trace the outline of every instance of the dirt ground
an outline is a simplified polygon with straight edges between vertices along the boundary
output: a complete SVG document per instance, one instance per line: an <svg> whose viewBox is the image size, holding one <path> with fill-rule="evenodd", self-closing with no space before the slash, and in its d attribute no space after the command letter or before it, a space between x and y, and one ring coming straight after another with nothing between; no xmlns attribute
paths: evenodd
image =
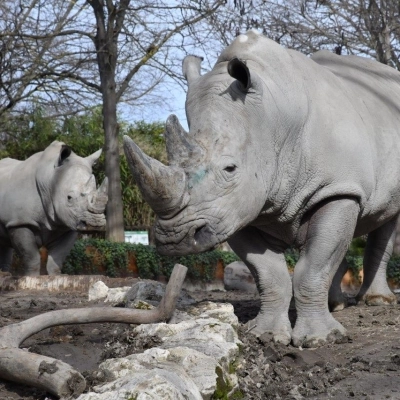
<svg viewBox="0 0 400 400"><path fill-rule="evenodd" d="M291 346L272 345L267 338L256 339L241 327L238 334L244 345L236 367L243 399L400 399L400 343L399 339L400 319L400 305L371 307L356 305L334 314L347 329L351 338L348 343L333 344L317 349L298 349ZM57 358L69 363L84 374L89 386L108 379L97 368L98 364L106 358L123 356L158 345L151 337L139 343L133 336L128 324L96 324L62 326L45 330L26 340L22 346L30 351ZM87 294L28 292L0 292L0 327L52 310L92 306L104 307L104 303L87 301ZM195 292L196 301L228 302L232 304L241 324L252 318L258 313L259 301L257 296L244 293L215 291L211 292ZM6 382L0 380L0 400L53 400L54 398L41 390ZM296 315L291 310L290 316L293 321Z"/></svg>

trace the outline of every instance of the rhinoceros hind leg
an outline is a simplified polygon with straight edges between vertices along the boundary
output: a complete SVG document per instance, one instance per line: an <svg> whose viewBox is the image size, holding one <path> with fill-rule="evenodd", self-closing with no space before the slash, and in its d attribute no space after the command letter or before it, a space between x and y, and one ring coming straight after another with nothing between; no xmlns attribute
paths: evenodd
<svg viewBox="0 0 400 400"><path fill-rule="evenodd" d="M1 246L0 249L0 271L7 272L9 272L11 268L12 258L13 254L13 250L11 247Z"/></svg>
<svg viewBox="0 0 400 400"><path fill-rule="evenodd" d="M347 299L344 295L341 289L341 283L344 276L348 268L347 262L344 258L339 267L334 277L329 291L328 302L329 306L329 310L332 312L340 311L347 307L348 303Z"/></svg>
<svg viewBox="0 0 400 400"><path fill-rule="evenodd" d="M76 240L78 233L74 231L69 231L64 234L53 241L47 245L48 254L47 265L47 273L50 275L54 275L61 274L61 271L63 263L73 246Z"/></svg>
<svg viewBox="0 0 400 400"><path fill-rule="evenodd" d="M273 251L265 234L253 227L249 227L237 233L229 240L229 244L232 248L242 259L249 268L255 279L260 296L261 304L261 308L257 317L247 323L247 328L248 332L258 336L265 334L270 334L275 342L289 344L291 340L291 326L288 315L289 306L292 295L292 288L290 276L287 267L284 256L282 251Z"/></svg>
<svg viewBox="0 0 400 400"><path fill-rule="evenodd" d="M295 346L315 347L328 342L344 342L347 338L345 329L330 313L328 307L328 293L333 279L342 261L353 236L359 211L359 205L355 200L343 198L326 201L311 213L303 223L307 231L299 260L295 267L293 278L293 286L297 315L297 319L292 334L292 341Z"/></svg>
<svg viewBox="0 0 400 400"><path fill-rule="evenodd" d="M9 233L12 245L14 249L21 259L24 266L24 274L28 276L35 276L40 275L40 264L41 262L39 249L37 244L35 235L29 228L23 227L9 229Z"/></svg>
<svg viewBox="0 0 400 400"><path fill-rule="evenodd" d="M393 252L395 236L395 230L397 222L397 217L396 217L369 234L368 237L364 257L364 271L363 282L356 300L365 302L368 305L384 305L397 304L397 297L390 289L387 283L387 278L386 274L387 264Z"/></svg>

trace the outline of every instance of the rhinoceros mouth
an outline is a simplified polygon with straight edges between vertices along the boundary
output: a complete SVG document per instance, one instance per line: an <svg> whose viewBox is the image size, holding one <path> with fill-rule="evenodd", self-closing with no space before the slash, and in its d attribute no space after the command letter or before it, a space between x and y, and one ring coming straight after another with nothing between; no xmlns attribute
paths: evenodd
<svg viewBox="0 0 400 400"><path fill-rule="evenodd" d="M156 232L156 246L159 253L163 255L184 255L202 252L212 249L221 242L220 241L210 223L202 221L198 221L187 230L183 230L177 235L171 235L158 226Z"/></svg>
<svg viewBox="0 0 400 400"><path fill-rule="evenodd" d="M80 219L77 225L76 231L80 232L101 231L105 230L106 221L105 216L104 214L93 213L91 212L86 212L84 218Z"/></svg>

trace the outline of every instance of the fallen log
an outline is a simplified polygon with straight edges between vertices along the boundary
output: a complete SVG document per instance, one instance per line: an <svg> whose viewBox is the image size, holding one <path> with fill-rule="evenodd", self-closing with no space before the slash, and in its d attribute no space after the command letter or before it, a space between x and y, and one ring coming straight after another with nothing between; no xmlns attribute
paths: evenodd
<svg viewBox="0 0 400 400"><path fill-rule="evenodd" d="M143 310L116 308L111 307L103 308L96 307L50 311L21 322L0 328L0 378L43 389L56 396L63 399L75 397L84 391L86 383L82 375L68 364L58 360L19 349L24 340L44 329L59 325L113 322L137 324L144 324L168 321L171 317L175 308L187 270L185 266L176 263L166 287L166 291L158 307L150 310Z"/></svg>

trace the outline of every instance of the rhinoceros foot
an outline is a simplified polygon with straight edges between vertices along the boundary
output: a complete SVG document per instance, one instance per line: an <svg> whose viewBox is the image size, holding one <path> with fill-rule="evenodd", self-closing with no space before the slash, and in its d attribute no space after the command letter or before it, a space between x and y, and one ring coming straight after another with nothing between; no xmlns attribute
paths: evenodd
<svg viewBox="0 0 400 400"><path fill-rule="evenodd" d="M275 315L260 314L255 318L247 322L245 326L246 331L258 337L262 336L265 337L269 336L273 342L288 345L291 340L291 331L292 331L290 322L286 311L286 315L277 316Z"/></svg>
<svg viewBox="0 0 400 400"><path fill-rule="evenodd" d="M314 315L310 313L306 317L302 316L301 318L299 315L292 333L292 342L295 347L311 348L319 347L328 343L345 343L349 341L349 338L344 327L332 317L330 313L327 312L322 314Z"/></svg>
<svg viewBox="0 0 400 400"><path fill-rule="evenodd" d="M391 293L379 294L365 294L361 296L357 296L357 302L364 303L369 306L370 306L393 305L398 303L396 295L390 292Z"/></svg>
<svg viewBox="0 0 400 400"><path fill-rule="evenodd" d="M340 285L332 285L329 292L328 300L329 310L332 312L340 311L347 307L348 305L347 297L344 295L340 287Z"/></svg>
<svg viewBox="0 0 400 400"><path fill-rule="evenodd" d="M356 297L348 295L349 296L347 296L342 293L338 296L333 298L330 294L329 297L328 303L330 312L335 312L343 310L343 309L351 306L355 306L357 303Z"/></svg>
<svg viewBox="0 0 400 400"><path fill-rule="evenodd" d="M335 312L340 311L347 307L347 303L346 299L343 299L343 301L339 301L329 302L329 308L331 312Z"/></svg>

